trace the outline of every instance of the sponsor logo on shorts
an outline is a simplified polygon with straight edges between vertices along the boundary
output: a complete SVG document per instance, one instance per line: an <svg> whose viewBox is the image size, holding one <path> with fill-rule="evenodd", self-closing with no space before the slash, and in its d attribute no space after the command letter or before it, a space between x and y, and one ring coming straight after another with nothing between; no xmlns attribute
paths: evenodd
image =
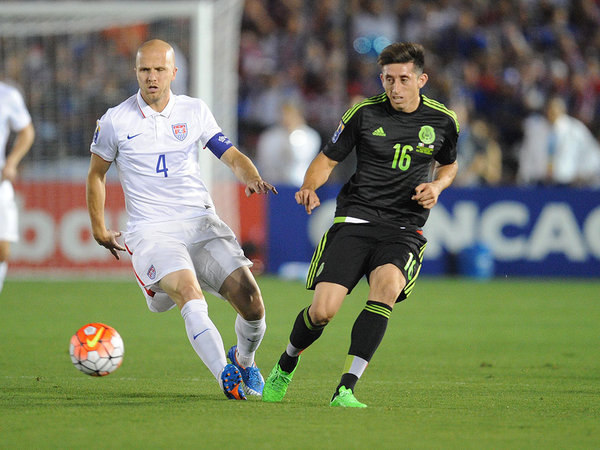
<svg viewBox="0 0 600 450"><path fill-rule="evenodd" d="M154 280L156 277L156 270L154 266L152 265L151 265L147 272L147 276L152 280Z"/></svg>
<svg viewBox="0 0 600 450"><path fill-rule="evenodd" d="M318 277L322 272L324 268L324 262L322 262L317 271L316 276Z"/></svg>

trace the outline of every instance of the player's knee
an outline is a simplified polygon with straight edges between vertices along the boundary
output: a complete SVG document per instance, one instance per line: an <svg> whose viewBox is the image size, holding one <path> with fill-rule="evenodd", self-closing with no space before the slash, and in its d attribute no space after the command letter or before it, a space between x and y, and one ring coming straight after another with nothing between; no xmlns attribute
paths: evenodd
<svg viewBox="0 0 600 450"><path fill-rule="evenodd" d="M336 312L324 306L317 306L313 304L310 308L309 311L310 320L314 325L321 326L327 325L333 318Z"/></svg>
<svg viewBox="0 0 600 450"><path fill-rule="evenodd" d="M184 302L195 299L203 299L204 296L201 290L196 285L192 283L192 284L183 283L178 285L174 293L173 297Z"/></svg>
<svg viewBox="0 0 600 450"><path fill-rule="evenodd" d="M406 284L403 280L400 281L392 282L375 285L371 287L369 294L369 299L374 300L388 304L393 306L396 300L400 295Z"/></svg>
<svg viewBox="0 0 600 450"><path fill-rule="evenodd" d="M242 299L236 302L235 303L240 314L245 320L258 320L264 317L265 312L264 305L259 291L256 295L244 295Z"/></svg>
<svg viewBox="0 0 600 450"><path fill-rule="evenodd" d="M160 280L159 285L162 290L181 308L187 301L197 299L203 299L204 297L199 283L192 271L185 269L169 273Z"/></svg>
<svg viewBox="0 0 600 450"><path fill-rule="evenodd" d="M253 277L249 273L247 277L244 272L239 272L243 275L239 277L229 277L225 282L220 290L220 294L233 304L243 318L247 320L258 320L264 317L265 311L261 291Z"/></svg>
<svg viewBox="0 0 600 450"><path fill-rule="evenodd" d="M258 320L263 317L265 312L261 291L255 283L254 286L248 286L247 289L244 289L243 296L246 307L243 316L247 320Z"/></svg>
<svg viewBox="0 0 600 450"><path fill-rule="evenodd" d="M372 272L369 279L370 283L369 299L393 305L396 300L406 285L406 281L403 275L396 267L389 265L379 267Z"/></svg>

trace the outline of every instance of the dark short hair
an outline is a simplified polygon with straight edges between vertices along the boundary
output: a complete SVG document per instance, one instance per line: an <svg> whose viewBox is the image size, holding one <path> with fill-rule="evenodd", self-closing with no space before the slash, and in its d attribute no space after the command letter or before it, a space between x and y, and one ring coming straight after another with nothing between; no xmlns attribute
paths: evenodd
<svg viewBox="0 0 600 450"><path fill-rule="evenodd" d="M415 67L418 71L423 72L425 62L424 47L420 44L409 42L403 42L399 43L393 43L384 48L378 57L377 61L379 66L382 67L388 64L413 62Z"/></svg>

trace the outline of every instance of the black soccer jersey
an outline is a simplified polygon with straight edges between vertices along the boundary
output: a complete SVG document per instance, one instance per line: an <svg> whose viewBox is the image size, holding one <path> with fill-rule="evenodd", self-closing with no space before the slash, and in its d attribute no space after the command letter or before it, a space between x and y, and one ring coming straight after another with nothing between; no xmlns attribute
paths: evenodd
<svg viewBox="0 0 600 450"><path fill-rule="evenodd" d="M385 93L359 102L345 113L336 132L323 149L323 153L332 160L341 161L356 148L357 164L356 172L341 190L337 198L336 217L351 217L376 222L382 222L410 228L422 228L430 212L411 199L417 185L430 181L432 164L436 161L443 165L453 163L456 159L456 148L459 126L455 113L442 104L423 95L418 108L412 114L394 110Z"/></svg>

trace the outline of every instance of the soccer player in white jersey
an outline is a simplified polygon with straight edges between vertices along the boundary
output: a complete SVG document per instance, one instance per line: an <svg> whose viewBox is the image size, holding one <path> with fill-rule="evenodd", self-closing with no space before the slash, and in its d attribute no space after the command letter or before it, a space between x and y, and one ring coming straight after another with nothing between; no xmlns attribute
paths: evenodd
<svg viewBox="0 0 600 450"><path fill-rule="evenodd" d="M94 239L119 259L118 250L130 253L134 272L151 311L163 312L177 305L184 320L189 341L199 356L215 377L228 398L242 400L247 395L261 395L264 380L254 361L254 355L264 335L266 327L263 300L258 286L249 269L251 263L244 255L233 233L217 215L211 198L200 176L197 152L206 147L231 169L238 179L246 185L245 194L277 192L273 186L262 179L253 163L225 137L207 106L202 100L172 93L170 86L177 73L173 49L167 42L152 39L138 48L135 70L140 91L119 105L108 110L98 122L91 146L91 160L87 181L87 200ZM104 220L105 182L106 173L114 161L125 195L128 220L123 245L116 240L122 233L107 228ZM203 290L226 299L238 313L235 322L237 342L227 353L231 363L227 363L222 337L209 317Z"/></svg>
<svg viewBox="0 0 600 450"><path fill-rule="evenodd" d="M6 275L11 243L18 241L18 216L16 203L14 197L13 183L16 179L18 166L20 162L30 149L34 141L35 133L31 118L21 94L17 89L7 84L0 82L0 291L1 293ZM11 132L16 133L10 152L6 153L6 146Z"/></svg>

